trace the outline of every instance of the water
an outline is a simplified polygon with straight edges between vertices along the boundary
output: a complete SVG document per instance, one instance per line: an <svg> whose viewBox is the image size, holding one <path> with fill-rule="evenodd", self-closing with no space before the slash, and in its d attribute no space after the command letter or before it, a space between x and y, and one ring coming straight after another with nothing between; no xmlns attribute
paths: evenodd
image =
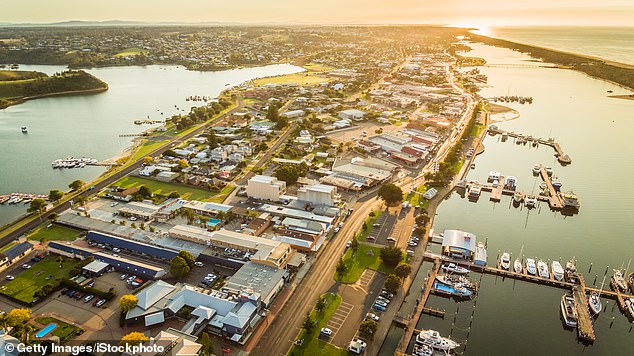
<svg viewBox="0 0 634 356"><path fill-rule="evenodd" d="M52 160L71 156L80 157L84 156L104 160L119 154L131 144L131 137L119 138L120 134L136 133L146 130L149 126L134 125L133 120L148 118L158 121L172 115L188 113L191 107L205 104L200 102L186 102L185 97L192 95L217 96L222 90L255 78L300 72L302 68L286 64L213 72L196 72L177 66L121 67L92 69L88 71L108 83L110 88L107 92L94 95L44 98L30 101L0 111L0 194L15 192L47 193L51 189L68 190L67 185L75 179L90 180L104 172L104 168L95 167L67 170L51 169ZM25 212L24 205L14 206L0 205L0 226L6 224ZM65 70L60 66L21 65L19 69L40 71L50 74ZM19 131L22 125L28 126L29 133L25 135Z"/></svg>
<svg viewBox="0 0 634 356"><path fill-rule="evenodd" d="M550 27L536 26L534 27L498 27L480 30L475 32L488 36L565 51L575 53L602 58L608 60L634 65L634 27Z"/></svg>
<svg viewBox="0 0 634 356"><path fill-rule="evenodd" d="M572 165L562 167L556 161L551 147L534 148L515 145L511 139L503 144L498 137L487 136L484 142L486 151L475 159L476 167L466 178L485 181L491 169L518 177L518 190L537 193L541 181L532 176L531 169L534 163L543 163L552 167L555 175L563 181L563 191L572 190L580 197L581 207L578 216L566 217L550 211L544 203L536 210L516 209L510 203L511 197L503 197L500 203L489 202L489 193L484 193L478 203L472 203L455 193L438 208L433 230L460 229L475 233L480 241L488 241L489 264L495 264L499 252L510 251L515 260L523 245L523 255L547 261L559 260L563 263L575 255L588 284L600 285L604 273L627 264L634 251L631 233L634 227L634 187L628 180L634 173L634 142L629 138L634 126L634 101L607 98L607 90L625 94L630 92L613 85L573 71L544 68L479 68L488 77L490 86L480 93L485 97L508 95L533 96L533 105L507 104L521 113L520 119L497 124L500 128L544 138L555 137L572 159ZM444 320L424 315L418 323L417 328L433 328L462 341L468 340L465 355L540 355L553 354L628 355L634 348L634 332L631 325L612 300L603 300L608 306L595 323L596 343L587 348L577 342L575 333L564 329L560 320L559 305L563 290L485 275L482 280L475 308L473 302L458 303L438 297L431 297L429 306L444 309L449 313ZM473 44L470 56L482 57L493 63L520 64L531 58L525 55L505 49ZM480 275L472 273L471 278L481 279Z"/></svg>
<svg viewBox="0 0 634 356"><path fill-rule="evenodd" d="M40 338L44 337L57 328L58 325L55 323L51 323L35 334L36 338Z"/></svg>

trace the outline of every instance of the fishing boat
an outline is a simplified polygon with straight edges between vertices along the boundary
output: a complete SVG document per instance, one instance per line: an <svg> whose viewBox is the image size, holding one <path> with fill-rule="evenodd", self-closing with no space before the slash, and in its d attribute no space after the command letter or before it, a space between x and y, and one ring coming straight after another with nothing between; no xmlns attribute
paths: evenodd
<svg viewBox="0 0 634 356"><path fill-rule="evenodd" d="M524 199L524 203L527 208L531 209L536 207L537 205L537 198L533 195L529 195Z"/></svg>
<svg viewBox="0 0 634 356"><path fill-rule="evenodd" d="M534 259L528 258L527 257L526 264L527 272L532 275L536 275L536 264Z"/></svg>
<svg viewBox="0 0 634 356"><path fill-rule="evenodd" d="M615 290L623 292L627 291L627 284L623 275L623 274L622 270L617 270L615 269L611 278L611 287Z"/></svg>
<svg viewBox="0 0 634 356"><path fill-rule="evenodd" d="M595 315L599 314L602 308L602 305L599 293L597 292L592 292L588 298L588 303L590 311Z"/></svg>
<svg viewBox="0 0 634 356"><path fill-rule="evenodd" d="M510 255L508 252L504 252L501 257L500 260L500 266L505 270L509 270L510 268Z"/></svg>
<svg viewBox="0 0 634 356"><path fill-rule="evenodd" d="M571 328L576 328L577 324L578 316L575 308L573 296L566 294L562 296L560 306L561 314L566 325Z"/></svg>
<svg viewBox="0 0 634 356"><path fill-rule="evenodd" d="M538 273L540 277L548 279L550 278L550 275L547 263L541 260L539 260L537 264Z"/></svg>
<svg viewBox="0 0 634 356"><path fill-rule="evenodd" d="M435 349L443 351L450 351L458 347L459 343L448 338L441 337L438 331L433 330L429 329L430 330L422 330L416 337L416 343L423 345L427 345Z"/></svg>
<svg viewBox="0 0 634 356"><path fill-rule="evenodd" d="M564 270L560 262L555 260L551 264L551 268L553 275L556 280L562 281L564 278Z"/></svg>
<svg viewBox="0 0 634 356"><path fill-rule="evenodd" d="M467 268L461 267L454 263L450 263L446 264L443 264L440 268L446 272L456 274L468 274L469 270Z"/></svg>
<svg viewBox="0 0 634 356"><path fill-rule="evenodd" d="M517 178L513 176L509 176L505 178L504 187L506 189L511 190L515 190L516 188L517 182Z"/></svg>
<svg viewBox="0 0 634 356"><path fill-rule="evenodd" d="M532 173L535 175L538 175L540 172L541 168L541 164L535 164L532 169Z"/></svg>
<svg viewBox="0 0 634 356"><path fill-rule="evenodd" d="M473 291L468 288L462 283L458 282L451 285L449 285L442 283L435 279L433 286L433 291L441 295L444 295L453 297L459 299L469 299L473 297Z"/></svg>

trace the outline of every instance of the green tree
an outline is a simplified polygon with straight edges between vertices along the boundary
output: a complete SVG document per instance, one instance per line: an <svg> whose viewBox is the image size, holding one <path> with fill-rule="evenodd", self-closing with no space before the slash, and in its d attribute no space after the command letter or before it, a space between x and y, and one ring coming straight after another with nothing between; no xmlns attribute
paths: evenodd
<svg viewBox="0 0 634 356"><path fill-rule="evenodd" d="M178 256L179 256L185 260L190 269L194 267L195 259L190 252L184 250L180 250L182 251L179 251Z"/></svg>
<svg viewBox="0 0 634 356"><path fill-rule="evenodd" d="M207 136L207 143L211 149L218 147L218 140L216 136L213 132L210 132Z"/></svg>
<svg viewBox="0 0 634 356"><path fill-rule="evenodd" d="M326 306L326 301L324 296L320 296L317 301L315 308L319 313L323 312Z"/></svg>
<svg viewBox="0 0 634 356"><path fill-rule="evenodd" d="M196 213L192 210L189 208L184 208L180 210L180 214L186 218L189 224L191 224L194 220L196 217Z"/></svg>
<svg viewBox="0 0 634 356"><path fill-rule="evenodd" d="M280 117L275 123L274 127L273 128L277 130L280 130L284 128L288 125L288 119L285 117Z"/></svg>
<svg viewBox="0 0 634 356"><path fill-rule="evenodd" d="M32 200L28 209L26 210L29 212L37 212L40 217L47 204L45 200L40 198L39 198Z"/></svg>
<svg viewBox="0 0 634 356"><path fill-rule="evenodd" d="M180 198L180 193L176 192L178 191L174 191L169 194L168 198L172 198L172 199L176 198Z"/></svg>
<svg viewBox="0 0 634 356"><path fill-rule="evenodd" d="M409 264L405 262L401 262L396 266L394 270L394 274L395 274L402 279L406 278L411 272L412 268Z"/></svg>
<svg viewBox="0 0 634 356"><path fill-rule="evenodd" d="M336 267L336 271L337 275L342 276L348 271L348 267L345 263L342 257L340 259Z"/></svg>
<svg viewBox="0 0 634 356"><path fill-rule="evenodd" d="M389 247L385 247L381 249L380 253L380 257L385 264L391 267L396 267L402 258L402 251L399 247L391 246Z"/></svg>
<svg viewBox="0 0 634 356"><path fill-rule="evenodd" d="M54 203L58 202L64 195L65 194L61 191L57 190L51 190L49 193L49 200Z"/></svg>
<svg viewBox="0 0 634 356"><path fill-rule="evenodd" d="M152 164L154 160L152 157L148 156L147 156L143 158L143 164L148 165Z"/></svg>
<svg viewBox="0 0 634 356"><path fill-rule="evenodd" d="M285 182L290 185L296 183L300 175L298 170L295 166L289 165L285 165L280 167L275 171L274 175L279 179Z"/></svg>
<svg viewBox="0 0 634 356"><path fill-rule="evenodd" d="M151 198L152 196L152 191L145 185L141 185L143 186L139 187L138 194L142 196L147 198Z"/></svg>
<svg viewBox="0 0 634 356"><path fill-rule="evenodd" d="M80 206L84 208L85 212L86 210L86 204L88 200L85 196L81 195L80 195L75 199L75 203Z"/></svg>
<svg viewBox="0 0 634 356"><path fill-rule="evenodd" d="M403 193L401 188L391 183L386 183L380 187L377 193L377 196L385 201L388 206L390 206L403 201Z"/></svg>
<svg viewBox="0 0 634 356"><path fill-rule="evenodd" d="M74 191L79 189L83 187L85 184L85 182L79 179L72 182L68 185L69 188Z"/></svg>
<svg viewBox="0 0 634 356"><path fill-rule="evenodd" d="M310 334L314 327L314 322L310 315L310 313L307 313L301 327L305 329L307 334Z"/></svg>
<svg viewBox="0 0 634 356"><path fill-rule="evenodd" d="M280 117L278 107L274 104L270 104L268 107L266 116L266 120L268 120L272 122L277 122Z"/></svg>
<svg viewBox="0 0 634 356"><path fill-rule="evenodd" d="M170 273L175 277L179 279L183 277L188 274L191 270L186 260L179 256L175 256L171 261L170 266Z"/></svg>
<svg viewBox="0 0 634 356"><path fill-rule="evenodd" d="M357 252L359 247L359 243L357 239L358 238L354 238L351 243L351 248L354 254L355 253Z"/></svg>
<svg viewBox="0 0 634 356"><path fill-rule="evenodd" d="M367 320L360 323L359 328L359 332L372 338L376 332L378 327L378 323L376 321L372 320Z"/></svg>
<svg viewBox="0 0 634 356"><path fill-rule="evenodd" d="M201 336L199 341L202 346L200 352L202 356L209 356L213 355L213 348L212 341L209 334L207 332L203 332Z"/></svg>
<svg viewBox="0 0 634 356"><path fill-rule="evenodd" d="M395 294L397 293L401 285L401 280L398 276L394 274L390 274L387 278L385 282L385 289L389 292Z"/></svg>
<svg viewBox="0 0 634 356"><path fill-rule="evenodd" d="M132 309L137 306L138 300L136 296L131 294L127 294L129 295L123 295L120 299L120 307L121 309L124 313Z"/></svg>

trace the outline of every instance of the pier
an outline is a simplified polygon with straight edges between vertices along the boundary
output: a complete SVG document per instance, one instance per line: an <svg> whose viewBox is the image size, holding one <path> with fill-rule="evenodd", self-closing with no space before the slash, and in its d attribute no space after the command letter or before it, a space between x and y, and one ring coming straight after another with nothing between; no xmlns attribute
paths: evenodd
<svg viewBox="0 0 634 356"><path fill-rule="evenodd" d="M555 155L561 165L566 165L572 162L571 158L565 153L560 144L550 137L548 140L540 138L535 138L531 136L527 136L517 133L509 131L502 130L494 126L493 127L489 126L488 131L491 135L495 135L499 134L514 138L522 142L527 143L534 142L552 147L555 151Z"/></svg>

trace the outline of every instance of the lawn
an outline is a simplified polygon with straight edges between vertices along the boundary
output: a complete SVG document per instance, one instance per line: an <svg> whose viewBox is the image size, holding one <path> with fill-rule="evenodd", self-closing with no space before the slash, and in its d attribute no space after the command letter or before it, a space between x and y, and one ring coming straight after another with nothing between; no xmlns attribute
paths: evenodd
<svg viewBox="0 0 634 356"><path fill-rule="evenodd" d="M4 294L25 303L31 303L34 299L34 294L47 284L56 284L56 279L68 278L71 270L81 262L73 259L65 258L60 270L56 255L50 255L39 262L32 264L32 268L25 270L20 274L16 276L14 280L8 282L0 287L0 293Z"/></svg>
<svg viewBox="0 0 634 356"><path fill-rule="evenodd" d="M114 55L114 57L137 56L136 55L142 54L147 55L148 51L138 48L128 48Z"/></svg>
<svg viewBox="0 0 634 356"><path fill-rule="evenodd" d="M65 227L57 225L51 225L50 228L48 223L42 225L34 230L28 237L29 241L30 240L42 241L43 239L46 241L72 241L76 239L80 236L80 231L75 229Z"/></svg>
<svg viewBox="0 0 634 356"><path fill-rule="evenodd" d="M313 309L310 314L312 319L317 321L317 322L311 333L306 333L306 330L302 329L298 337L298 340L304 339L303 340L302 346L294 345L287 355L296 356L304 355L308 356L317 355L348 355L347 351L325 341L319 339L320 330L327 325L328 321L341 302L341 296L335 294L329 293L322 296L325 296L326 306L322 312L320 313Z"/></svg>
<svg viewBox="0 0 634 356"><path fill-rule="evenodd" d="M423 195L427 190L429 188L424 185L422 185L417 188L416 193L412 193L408 194L407 199L413 207L418 206L419 206L425 209L427 209L429 205L429 201L423 198Z"/></svg>
<svg viewBox="0 0 634 356"><path fill-rule="evenodd" d="M262 78L254 80L253 83L256 86L262 86L268 84L273 84L280 85L285 84L308 85L312 85L329 82L329 79L318 75L318 73L310 72L306 71L306 72Z"/></svg>
<svg viewBox="0 0 634 356"><path fill-rule="evenodd" d="M83 330L82 328L67 323L52 317L39 317L34 320L45 327L47 325L51 323L57 324L57 328L52 331L52 335L59 337L62 342L70 338L75 335L80 334Z"/></svg>
<svg viewBox="0 0 634 356"><path fill-rule="evenodd" d="M356 282L360 277L366 268L388 274L392 273L394 269L384 264L380 258L380 253L381 247L378 247L363 243L359 243L359 247L356 253L350 248L346 252L343 258L345 265L348 267L346 272L340 276L335 272L335 280L342 283L351 284Z"/></svg>
<svg viewBox="0 0 634 356"><path fill-rule="evenodd" d="M112 184L124 188L146 186L151 190L153 194L163 195L166 196L175 191L180 194L181 198L186 199L204 201L211 201L211 199L220 194L198 188L185 186L183 185L163 182L139 177L128 176L123 178Z"/></svg>
<svg viewBox="0 0 634 356"><path fill-rule="evenodd" d="M374 214L371 216L369 216L365 223L365 228L362 228L361 232L357 235L357 239L360 241L366 241L367 237L370 233L372 229L372 227L375 223L381 213L381 211L373 211Z"/></svg>
<svg viewBox="0 0 634 356"><path fill-rule="evenodd" d="M153 151L164 145L169 142L169 140L165 140L155 141L151 140L146 142L137 149L134 153L131 159L131 161L135 161L142 158L146 156Z"/></svg>

